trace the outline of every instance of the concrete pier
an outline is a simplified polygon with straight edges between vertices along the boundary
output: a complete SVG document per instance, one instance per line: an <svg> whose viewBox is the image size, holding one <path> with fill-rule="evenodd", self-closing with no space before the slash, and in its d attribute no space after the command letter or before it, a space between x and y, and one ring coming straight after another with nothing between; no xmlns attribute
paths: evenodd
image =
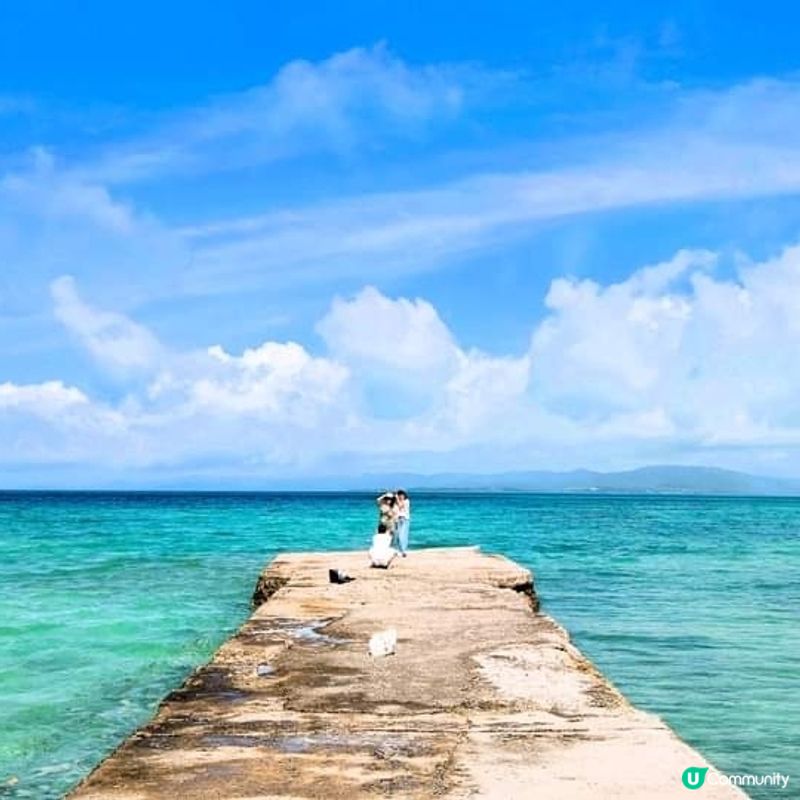
<svg viewBox="0 0 800 800"><path fill-rule="evenodd" d="M539 612L530 572L511 562L467 547L414 551L385 571L368 568L365 552L294 554L277 557L260 576L254 597L255 611L245 625L178 689L164 700L153 720L134 733L68 796L77 800L222 799L375 798L538 798L556 800L685 798L692 794L680 784L684 769L710 765L656 717L634 708L570 642L566 631ZM397 654L374 660L367 652L370 635L391 626L398 631ZM707 800L746 797L737 789L712 785L708 778L701 794ZM356 578L348 584L330 584L327 573L334 566Z"/></svg>

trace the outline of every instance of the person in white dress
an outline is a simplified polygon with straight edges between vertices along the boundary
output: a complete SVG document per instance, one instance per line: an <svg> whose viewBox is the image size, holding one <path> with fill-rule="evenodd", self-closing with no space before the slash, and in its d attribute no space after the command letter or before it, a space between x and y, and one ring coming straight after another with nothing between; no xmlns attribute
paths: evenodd
<svg viewBox="0 0 800 800"><path fill-rule="evenodd" d="M377 531L373 537L372 544L369 550L369 558L372 567L387 568L398 552L392 547L392 535L385 524L381 523L378 527Z"/></svg>

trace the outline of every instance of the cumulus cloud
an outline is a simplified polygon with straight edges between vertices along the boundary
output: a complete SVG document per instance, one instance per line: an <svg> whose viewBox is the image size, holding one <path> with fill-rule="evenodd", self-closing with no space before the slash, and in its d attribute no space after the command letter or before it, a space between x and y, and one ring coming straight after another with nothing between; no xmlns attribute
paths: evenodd
<svg viewBox="0 0 800 800"><path fill-rule="evenodd" d="M128 451L127 463L133 463L133 450L125 415L88 396L80 389L57 380L19 385L9 382L0 383L0 437L4 445L0 454L0 463L16 467L33 464L75 464L84 468L96 464L106 464L114 460L111 453Z"/></svg>
<svg viewBox="0 0 800 800"><path fill-rule="evenodd" d="M800 278L800 247L790 247L773 260L741 267L734 279L717 278L709 270L714 257L708 252L681 252L670 263L640 271L621 283L602 286L593 281L557 280L552 286L546 300L550 313L533 335L531 353L534 368L533 395L538 404L588 427L624 416L644 424L642 432L691 441L697 444L773 441L784 436L791 443L800 429L800 412L795 401L800 394L800 326L798 322Z"/></svg>
<svg viewBox="0 0 800 800"><path fill-rule="evenodd" d="M0 384L0 429L16 431L5 460L70 458L80 463L114 462L138 466L177 465L194 460L237 465L240 470L313 469L318 463L347 455L350 463L425 469L434 453L438 467L490 470L513 466L603 466L592 459L617 457L635 463L637 453L663 459L678 451L700 460L723 463L726 449L741 448L784 455L800 446L800 249L797 245L762 263L741 262L734 275L720 273L715 253L682 250L669 261L644 267L618 283L561 278L553 282L545 299L545 316L533 327L528 350L496 356L463 347L432 305L423 299L392 298L369 286L350 298L336 298L317 326L324 347L317 353L296 342L267 341L235 354L218 345L184 353L159 345L159 358L141 361L139 344L152 345L152 334L118 313L88 309L69 280L57 285L54 298L80 335L78 339L111 373L121 365L150 365L113 408L58 380L26 386ZM480 463L463 462L463 453L482 452Z"/></svg>
<svg viewBox="0 0 800 800"><path fill-rule="evenodd" d="M337 298L318 326L327 352L315 355L298 343L268 341L235 355L217 344L202 351L179 352L165 347L144 327L121 314L91 307L80 297L73 279L62 278L52 286L56 313L111 377L125 378L126 395L113 410L62 384L13 388L14 410L40 417L41 397L53 395L96 410L95 419L85 414L82 419L94 438L98 458L133 462L173 463L190 458L235 458L253 464L308 463L343 452L370 454L385 447L387 454L421 448L441 449L456 445L500 421L526 387L528 359L498 358L461 348L432 305L421 299L391 298L370 287L349 299ZM112 412L123 422L108 433L116 449L104 453L103 436L98 436L96 420ZM414 401L415 412L409 415L396 398ZM120 450L117 439L122 426L129 444ZM56 428L63 422L55 415L47 421ZM139 376L131 388L131 374Z"/></svg>
<svg viewBox="0 0 800 800"><path fill-rule="evenodd" d="M348 367L329 358L314 356L296 342L265 342L236 355L215 344L205 350L183 351L165 346L145 327L121 313L95 308L82 299L74 279L63 276L51 286L56 317L75 335L75 341L95 359L108 381L119 380L123 397L112 406L58 381L30 385L0 384L0 430L14 428L13 447L4 454L7 461L60 461L71 458L84 462L135 466L182 462L188 459L232 459L253 464L299 463L316 457L339 439L335 436L321 438L321 430L342 431L351 423L346 393Z"/></svg>
<svg viewBox="0 0 800 800"><path fill-rule="evenodd" d="M507 399L524 391L528 370L527 358L494 358L475 350L463 350L434 307L424 299L389 298L373 287L367 287L350 299L336 298L317 328L332 356L350 367L353 385L359 392L367 416L387 416L405 421L410 441L419 442L423 430L429 447L439 447L455 433L475 429L493 417L501 418L507 410Z"/></svg>
<svg viewBox="0 0 800 800"><path fill-rule="evenodd" d="M266 342L257 347L248 349L238 356L230 354L218 345L211 346L206 353L174 359L171 367L160 374L148 388L148 397L161 403L178 404L182 413L219 416L244 416L273 424L292 424L302 428L312 428L319 424L324 410L338 407L342 388L348 377L347 368L326 358L313 357L299 344L292 342Z"/></svg>
<svg viewBox="0 0 800 800"><path fill-rule="evenodd" d="M693 312L691 297L669 291L670 285L693 268L703 269L712 262L714 256L705 252L680 252L670 262L638 271L623 283L604 287L590 280L556 279L544 300L551 313L540 325L533 336L531 352L536 368L535 390L537 398L544 406L557 408L568 417L596 419L610 413L638 408L646 397L650 403L658 398L663 383L665 362L674 350L682 346L685 326Z"/></svg>
<svg viewBox="0 0 800 800"><path fill-rule="evenodd" d="M383 367L402 375L418 373L423 375L452 368L457 354L457 346L451 333L431 304L421 299L390 299L373 287L367 287L350 300L335 298L327 315L317 324L317 329L333 355L349 362L366 366Z"/></svg>
<svg viewBox="0 0 800 800"><path fill-rule="evenodd" d="M89 398L81 391L74 387L64 385L61 381L54 380L36 384L19 385L8 382L0 383L0 410L19 410L48 419L57 419L59 414L76 406L84 406L89 404Z"/></svg>

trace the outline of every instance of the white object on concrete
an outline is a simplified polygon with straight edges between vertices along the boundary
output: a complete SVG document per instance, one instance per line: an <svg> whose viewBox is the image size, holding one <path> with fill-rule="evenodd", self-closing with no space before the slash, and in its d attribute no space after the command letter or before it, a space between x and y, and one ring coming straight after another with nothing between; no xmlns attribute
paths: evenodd
<svg viewBox="0 0 800 800"><path fill-rule="evenodd" d="M369 651L371 656L376 657L381 657L394 654L396 650L397 636L396 629L393 628L378 632L372 635L369 642Z"/></svg>
<svg viewBox="0 0 800 800"><path fill-rule="evenodd" d="M369 557L372 567L378 567L387 568L393 559L398 553L391 545L392 538L390 533L376 533L373 537L372 545L369 551Z"/></svg>

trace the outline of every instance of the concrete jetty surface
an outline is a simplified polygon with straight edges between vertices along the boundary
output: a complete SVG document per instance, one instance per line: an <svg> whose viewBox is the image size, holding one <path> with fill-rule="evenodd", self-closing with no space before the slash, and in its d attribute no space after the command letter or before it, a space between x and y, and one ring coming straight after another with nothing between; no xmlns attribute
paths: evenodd
<svg viewBox="0 0 800 800"><path fill-rule="evenodd" d="M684 769L709 764L657 718L634 708L570 642L566 632L547 616L535 612L537 604L530 573L509 560L470 548L416 550L384 571L368 568L365 552L294 554L277 557L260 576L254 598L257 608L242 628L163 702L153 720L134 733L68 796L77 800L221 799L366 798L540 798L550 800L686 798L693 795L680 782ZM391 626L398 630L397 654L374 660L367 652L370 635ZM711 800L746 797L738 789L713 785L709 777L698 796ZM356 578L348 584L330 584L327 573L334 566Z"/></svg>

